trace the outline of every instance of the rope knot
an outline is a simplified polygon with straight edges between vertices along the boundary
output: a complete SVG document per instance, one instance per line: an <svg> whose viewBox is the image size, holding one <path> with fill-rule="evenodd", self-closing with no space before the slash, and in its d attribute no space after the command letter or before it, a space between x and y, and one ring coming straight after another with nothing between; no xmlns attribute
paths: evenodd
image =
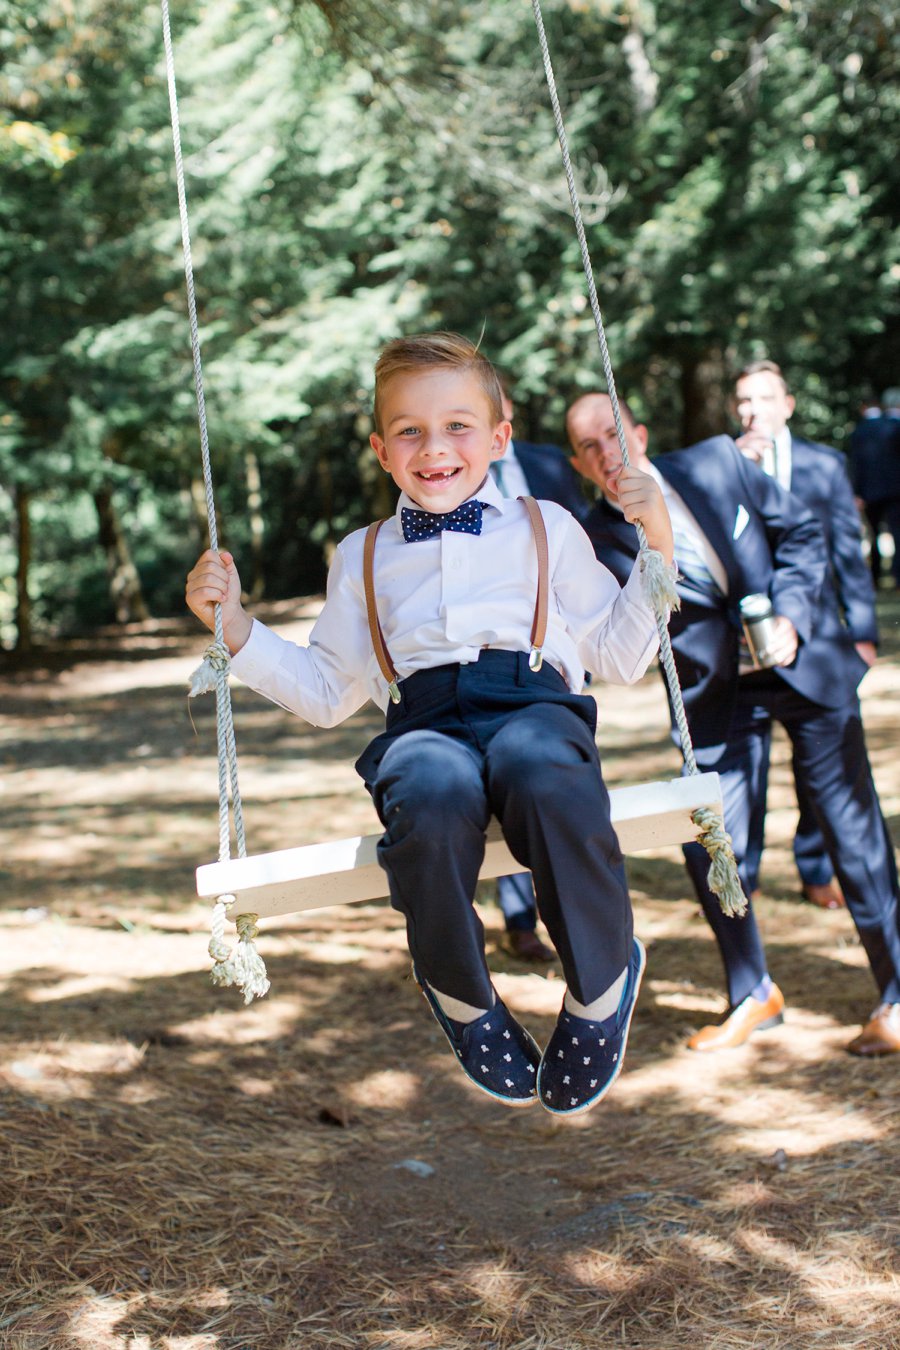
<svg viewBox="0 0 900 1350"><path fill-rule="evenodd" d="M235 985L242 992L245 1004L249 1005L253 998L265 996L270 987L265 964L253 941L259 931L257 925L258 915L251 913L238 914L235 919L239 939L233 950L224 939L224 930L228 907L236 899L232 894L219 897L213 909L209 953L214 962L210 977L213 983L225 987Z"/></svg>
<svg viewBox="0 0 900 1350"><path fill-rule="evenodd" d="M189 694L190 698L215 690L217 686L218 676L229 672L232 656L223 642L214 641L207 648L200 664L190 677Z"/></svg>
<svg viewBox="0 0 900 1350"><path fill-rule="evenodd" d="M666 564L660 551L643 545L639 553L643 588L646 601L656 615L666 621L667 614L679 610L681 601L676 588L676 572L674 568Z"/></svg>
<svg viewBox="0 0 900 1350"><path fill-rule="evenodd" d="M731 839L725 830L722 815L708 807L700 807L692 815L693 822L700 827L698 841L710 856L710 867L707 880L710 890L718 897L721 910L728 917L740 917L746 912L748 904L746 896L740 883Z"/></svg>

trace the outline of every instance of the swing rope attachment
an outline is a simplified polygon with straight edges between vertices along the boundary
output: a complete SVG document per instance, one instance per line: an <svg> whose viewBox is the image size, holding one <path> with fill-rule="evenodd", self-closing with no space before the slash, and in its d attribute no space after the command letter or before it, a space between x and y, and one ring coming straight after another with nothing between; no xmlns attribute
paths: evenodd
<svg viewBox="0 0 900 1350"><path fill-rule="evenodd" d="M232 894L218 897L212 912L211 937L208 950L214 963L211 973L211 980L216 985L224 987L235 985L242 993L246 1006L255 998L264 996L270 987L265 965L253 941L258 934L257 915L248 913L237 914L235 922L239 939L233 949L225 939L225 925L229 907L236 899Z"/></svg>
<svg viewBox="0 0 900 1350"><path fill-rule="evenodd" d="M216 690L219 797L219 862L229 861L231 854L231 820L233 816L238 857L246 857L246 848L229 682L230 654L224 640L221 606L215 605L215 641L207 648L200 666L191 676L189 697ZM175 77L173 47L167 0L161 0L164 49L173 137L178 198L196 395L210 547L218 551L217 531L202 372L201 355ZM212 933L209 950L214 963L212 977L214 984L235 985L243 992L245 1004L265 994L269 988L265 965L255 946L257 915L245 914L237 916L238 941L232 950L225 940L225 923L232 894L218 897L212 913Z"/></svg>
<svg viewBox="0 0 900 1350"><path fill-rule="evenodd" d="M220 605L215 606L215 635L190 683L189 697L216 689L219 796L219 862L227 862L231 855L230 817L233 817L238 857L247 857L229 682L230 656L224 638ZM164 49L173 137L180 220L210 546L216 552L218 543L202 374L202 369L168 0L161 0ZM213 983L236 986L241 990L246 1004L266 993L270 987L263 961L256 948L257 914L236 915L237 943L231 948L225 939L225 925L234 895L219 895L212 911L210 949ZM660 643L660 655L672 701L688 774L698 775L667 627L668 614L679 606L674 574L657 551L650 548L641 523L637 524L643 587L655 615ZM545 72L599 344L623 462L629 461L621 415L558 95L539 0L532 0ZM726 914L742 915L748 905L738 878L733 851L720 814L707 807L694 811L692 819L700 828L699 840L711 856L709 884Z"/></svg>
<svg viewBox="0 0 900 1350"><path fill-rule="evenodd" d="M568 141L560 104L539 0L531 0L547 85L569 193L572 213L600 349L601 358L623 462L628 467L629 458L616 388L572 164ZM645 595L655 614L660 645L660 656L679 732L686 769L691 776L699 774L693 749L667 626L669 613L680 608L673 570L667 567L659 551L650 549L643 526L637 522L642 578ZM708 882L710 889L718 898L721 909L727 916L739 916L746 912L747 900L740 882L731 840L725 829L722 815L707 807L694 811L692 819L700 828L699 840L711 858Z"/></svg>

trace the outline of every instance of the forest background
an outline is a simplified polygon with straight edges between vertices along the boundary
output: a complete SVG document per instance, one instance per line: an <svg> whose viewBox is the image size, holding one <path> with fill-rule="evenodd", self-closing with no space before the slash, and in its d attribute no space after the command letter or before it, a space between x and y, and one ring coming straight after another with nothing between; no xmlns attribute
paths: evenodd
<svg viewBox="0 0 900 1350"><path fill-rule="evenodd" d="M561 441L565 401L603 379L528 0L173 0L172 10L212 454L223 540L239 555L246 587L257 600L319 591L332 547L343 534L391 506L368 446L372 362L381 343L399 333L447 326L477 338L512 381L520 437ZM900 381L897 13L893 0L552 0L545 15L619 388L649 421L657 451L733 427L727 397L734 368L745 359L766 354L783 364L798 398L797 424L808 434L844 448L863 396ZM143 0L0 0L0 646L21 651L102 625L179 611L185 571L205 542L206 530L159 9Z"/></svg>

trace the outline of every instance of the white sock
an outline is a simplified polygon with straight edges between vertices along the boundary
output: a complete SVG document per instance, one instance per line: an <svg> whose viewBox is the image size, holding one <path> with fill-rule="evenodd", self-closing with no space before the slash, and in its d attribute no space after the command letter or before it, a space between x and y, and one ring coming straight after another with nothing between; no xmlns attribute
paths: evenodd
<svg viewBox="0 0 900 1350"><path fill-rule="evenodd" d="M577 1017L587 1020L600 1021L613 1015L618 1008L623 993L628 972L626 968L612 985L598 998L587 1005L580 1004L567 988L564 999L565 1009Z"/></svg>
<svg viewBox="0 0 900 1350"><path fill-rule="evenodd" d="M445 1014L453 1020L462 1023L471 1023L486 1014L488 1008L479 1008L439 992L432 986L428 986Z"/></svg>

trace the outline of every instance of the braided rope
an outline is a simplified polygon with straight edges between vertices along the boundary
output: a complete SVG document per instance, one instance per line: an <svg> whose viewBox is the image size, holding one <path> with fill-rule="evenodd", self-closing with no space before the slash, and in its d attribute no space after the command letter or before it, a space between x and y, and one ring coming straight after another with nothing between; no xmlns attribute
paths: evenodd
<svg viewBox="0 0 900 1350"><path fill-rule="evenodd" d="M215 605L215 641L208 647L200 666L191 676L189 698L216 689L219 814L219 862L228 861L231 855L231 821L233 817L238 857L247 856L229 682L230 654L225 643L220 604ZM213 551L219 551L195 291L171 31L168 0L161 0L163 39L172 129L193 367L210 546ZM265 993L269 987L264 965L254 945L256 916L237 915L239 941L232 956L224 940L224 922L227 906L235 897L219 897L213 912L210 952L215 962L212 977L215 983L236 985L244 991L245 1002Z"/></svg>
<svg viewBox="0 0 900 1350"><path fill-rule="evenodd" d="M627 467L630 463L610 356L598 298L569 148L539 0L531 0L546 80L570 198L571 208L600 349L601 358L623 462ZM683 756L689 775L699 775L667 626L668 611L679 607L673 576L658 551L650 549L642 523L636 523L645 596L654 610L660 644L660 656L680 737ZM708 883L726 915L741 915L746 911L747 901L740 883L733 851L720 814L704 808L693 813L693 821L701 827L698 839L710 855L711 861Z"/></svg>

